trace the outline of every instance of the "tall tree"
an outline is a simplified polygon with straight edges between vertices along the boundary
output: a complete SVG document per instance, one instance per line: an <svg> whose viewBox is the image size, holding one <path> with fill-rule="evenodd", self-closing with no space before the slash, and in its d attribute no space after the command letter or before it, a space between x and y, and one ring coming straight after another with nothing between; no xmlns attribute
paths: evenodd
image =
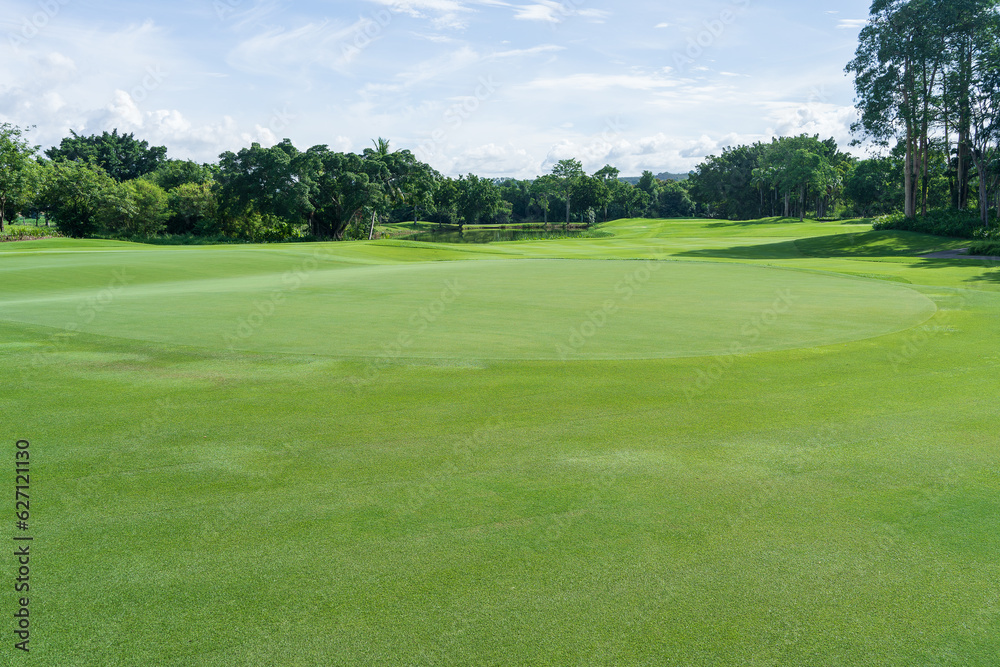
<svg viewBox="0 0 1000 667"><path fill-rule="evenodd" d="M532 182L530 189L533 202L542 210L544 217L544 223L548 225L548 217L551 206L551 200L557 194L559 187L558 179L554 175L550 174L539 177Z"/></svg>
<svg viewBox="0 0 1000 667"><path fill-rule="evenodd" d="M925 108L928 88L926 78L929 62L934 56L927 9L930 3L904 0L874 0L868 24L862 29L854 60L845 69L855 77L856 101L861 117L852 129L868 136L881 145L887 145L890 140L900 136L905 141L904 176L904 212L907 217L914 217L916 210L921 132L920 111Z"/></svg>
<svg viewBox="0 0 1000 667"><path fill-rule="evenodd" d="M927 212L931 180L933 132L943 129L947 153L951 153L952 135L957 139L953 171L954 203L963 210L969 203L970 167L979 160L975 154L978 131L973 125L975 121L973 105L983 99L976 97L984 60L989 61L989 45L994 38L998 0L877 0L872 4L869 24L863 29L855 58L846 68L854 75L860 119L853 129L884 146L897 139L903 144L903 172L904 212L908 217Z"/></svg>
<svg viewBox="0 0 1000 667"><path fill-rule="evenodd" d="M4 122L0 127L0 232L4 231L4 223L7 216L14 217L19 212L28 190L31 158L39 148L30 145L25 137L25 131L17 126Z"/></svg>
<svg viewBox="0 0 1000 667"><path fill-rule="evenodd" d="M610 165L606 165L596 172L595 171L594 177L602 180L606 186L607 192L603 205L603 216L604 222L608 222L608 207L615 197L615 190L619 182L620 170Z"/></svg>
<svg viewBox="0 0 1000 667"><path fill-rule="evenodd" d="M570 223L571 203L573 187L578 179L585 175L581 162L575 159L565 159L559 161L552 170L552 175L556 180L561 195L565 198L566 206L566 216L565 223L567 227Z"/></svg>
<svg viewBox="0 0 1000 667"><path fill-rule="evenodd" d="M1000 19L994 12L983 16L977 25L971 41L971 52L973 57L972 82L969 101L970 119L970 153L977 170L980 215L983 226L988 226L991 195L995 189L996 165L1000 155L1000 79Z"/></svg>
<svg viewBox="0 0 1000 667"><path fill-rule="evenodd" d="M311 192L311 202L314 209L311 219L313 233L319 237L343 239L347 231L360 223L366 208L371 208L374 202L383 196L380 185L372 180L370 172L371 162L356 154L331 152L325 144L310 148L308 152L319 164L314 180L316 186Z"/></svg>

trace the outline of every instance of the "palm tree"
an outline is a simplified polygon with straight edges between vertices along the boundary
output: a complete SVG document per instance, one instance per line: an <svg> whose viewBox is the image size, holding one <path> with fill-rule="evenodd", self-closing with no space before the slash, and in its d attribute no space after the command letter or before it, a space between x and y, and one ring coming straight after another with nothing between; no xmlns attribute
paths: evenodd
<svg viewBox="0 0 1000 667"><path fill-rule="evenodd" d="M392 152L390 149L390 141L381 137L372 141L375 146L375 152L378 157L386 157Z"/></svg>

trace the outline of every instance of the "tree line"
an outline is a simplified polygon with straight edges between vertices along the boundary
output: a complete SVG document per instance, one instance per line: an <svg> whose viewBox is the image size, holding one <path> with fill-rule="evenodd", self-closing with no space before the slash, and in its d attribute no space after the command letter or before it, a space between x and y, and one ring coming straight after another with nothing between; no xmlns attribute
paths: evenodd
<svg viewBox="0 0 1000 667"><path fill-rule="evenodd" d="M441 225L494 224L529 222L590 225L598 221L630 216L683 217L694 215L697 208L684 184L659 180L647 171L635 186L620 179L618 170L609 165L588 176L578 159L561 160L549 174L530 180L484 178L471 174L450 179L405 150L393 151L388 141L380 138L360 154L335 152L323 144L301 151L287 139L268 149L256 143L237 152L224 152L213 165L167 158L167 149L116 131L89 136L72 134L42 153L27 141L27 130L6 123L0 126L0 164L4 165L0 189L0 225L18 215L44 215L64 233L74 237L105 235L127 238L146 238L162 234L268 241L297 238L338 239L371 238L378 222L427 221Z"/></svg>
<svg viewBox="0 0 1000 667"><path fill-rule="evenodd" d="M632 185L610 164L589 175L577 159L561 160L549 173L530 180L484 178L471 174L453 178L444 176L406 150L394 151L383 138L359 154L335 152L320 144L302 152L287 139L268 149L256 144L237 152L225 152L214 165L168 158L166 149L115 131L91 136L72 135L42 154L27 141L25 129L0 124L0 226L18 215L47 217L66 235L78 237L98 235L142 239L166 234L260 242L302 239L371 239L378 224L420 220L443 225L498 224L532 222L588 225L612 219L638 217L662 218L707 217L740 220L768 217L872 217L902 210L904 199L903 177L907 156L902 142L884 157L860 160L841 150L834 140L802 135L728 148L698 165L685 181L659 180L648 170ZM932 208L957 207L955 165L942 141L931 141L923 154L926 161L924 196Z"/></svg>

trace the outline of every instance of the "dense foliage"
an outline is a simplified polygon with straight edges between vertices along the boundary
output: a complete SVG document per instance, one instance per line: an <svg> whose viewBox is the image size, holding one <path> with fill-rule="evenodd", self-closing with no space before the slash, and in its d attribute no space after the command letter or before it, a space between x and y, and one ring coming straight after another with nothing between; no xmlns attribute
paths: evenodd
<svg viewBox="0 0 1000 667"><path fill-rule="evenodd" d="M907 217L902 213L897 213L878 218L873 225L874 230L891 229L916 232L958 238L984 238L987 234L981 225L978 214L973 211L943 210L930 210L926 216Z"/></svg>
<svg viewBox="0 0 1000 667"><path fill-rule="evenodd" d="M1000 194L1000 16L998 0L874 0L869 21L861 33L855 58L846 68L854 77L860 119L854 129L883 146L900 143L902 202L903 215L910 218L935 206L931 199L935 142L942 145L949 182L951 206L960 210L977 206L982 226L987 225L989 204Z"/></svg>

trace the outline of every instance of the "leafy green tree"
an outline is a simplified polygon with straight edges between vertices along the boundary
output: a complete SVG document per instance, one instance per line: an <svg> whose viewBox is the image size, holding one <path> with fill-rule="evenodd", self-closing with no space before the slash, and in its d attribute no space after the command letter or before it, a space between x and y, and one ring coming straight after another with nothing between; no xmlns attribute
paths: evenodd
<svg viewBox="0 0 1000 667"><path fill-rule="evenodd" d="M854 204L856 213L865 216L873 216L887 214L895 211L902 200L900 194L902 162L887 158L875 158L859 161L848 174L845 183L845 194Z"/></svg>
<svg viewBox="0 0 1000 667"><path fill-rule="evenodd" d="M504 209L504 202L500 190L492 180L478 177L472 173L460 178L457 183L458 193L457 207L464 224L475 225L481 220L495 215Z"/></svg>
<svg viewBox="0 0 1000 667"><path fill-rule="evenodd" d="M51 173L46 183L42 196L44 207L56 224L60 232L70 237L81 238L97 233L100 229L100 216L107 206L104 197L105 192L114 188L117 183L102 169L90 162L54 162Z"/></svg>
<svg viewBox="0 0 1000 667"><path fill-rule="evenodd" d="M530 217L533 204L530 182L509 178L499 183L498 187L500 188L502 197L510 208L512 219L520 221L527 221Z"/></svg>
<svg viewBox="0 0 1000 667"><path fill-rule="evenodd" d="M530 190L533 203L543 212L544 223L548 226L548 216L551 209L552 199L557 193L559 188L558 178L550 174L539 177L531 183Z"/></svg>
<svg viewBox="0 0 1000 667"><path fill-rule="evenodd" d="M217 191L220 216L226 220L226 226L233 231L251 218L265 227L276 219L290 226L304 223L310 219L315 209L312 197L315 186L315 173L318 165L313 154L300 152L286 139L272 148L264 148L257 143L236 153L226 152L220 156ZM255 230L257 226L243 224L244 229Z"/></svg>
<svg viewBox="0 0 1000 667"><path fill-rule="evenodd" d="M22 214L30 213L34 215L37 226L40 214L44 212L44 205L43 194L48 180L52 171L52 163L42 158L37 158L26 163L23 184L21 206ZM46 227L51 223L46 216Z"/></svg>
<svg viewBox="0 0 1000 667"><path fill-rule="evenodd" d="M626 217L631 218L642 214L650 203L650 195L645 191L637 187L628 186L624 191L624 199L623 203Z"/></svg>
<svg viewBox="0 0 1000 667"><path fill-rule="evenodd" d="M350 228L359 229L366 208L371 209L376 201L384 196L380 184L371 178L372 160L367 161L359 155L333 152L325 145L311 147L308 152L313 158L318 166L313 179L315 187L311 191L311 202L313 209L310 219L313 234L322 238L344 239Z"/></svg>
<svg viewBox="0 0 1000 667"><path fill-rule="evenodd" d="M822 156L809 150L800 148L795 150L786 162L782 175L782 181L788 191L798 190L800 197L799 213L800 221L804 220L807 190L811 187L819 187L822 183L822 179L828 165Z"/></svg>
<svg viewBox="0 0 1000 667"><path fill-rule="evenodd" d="M371 209L373 216L383 214L406 207L411 208L416 223L419 207L427 209L433 206L433 194L440 181L441 175L427 164L420 161L408 150L392 151L388 140L380 138L374 141L375 149L366 149L363 155L370 180L379 186L381 196L373 198Z"/></svg>
<svg viewBox="0 0 1000 667"><path fill-rule="evenodd" d="M985 147L993 141L987 128L978 121L996 116L996 109L975 108L995 95L988 83L997 37L998 0L875 0L868 25L862 30L856 55L846 69L854 75L860 119L854 130L887 147L896 139L903 143L903 212L908 217L927 212L933 175L932 132L936 127L943 129L947 152L950 156L953 136L957 138L955 161L948 160L949 171L953 166L954 201L959 210L968 207L971 164L987 181L980 180L980 200L987 194L990 164Z"/></svg>
<svg viewBox="0 0 1000 667"><path fill-rule="evenodd" d="M2 123L0 127L0 232L4 231L4 223L7 218L14 218L20 210L30 192L31 157L37 152L37 147L31 146L26 139L24 130L10 123Z"/></svg>
<svg viewBox="0 0 1000 667"><path fill-rule="evenodd" d="M602 179L583 175L576 178L571 190L571 194L576 210L583 214L589 210L604 208L610 198L610 190Z"/></svg>
<svg viewBox="0 0 1000 667"><path fill-rule="evenodd" d="M166 160L156 170L148 175L149 179L168 192L186 184L195 184L200 185L213 180L216 169L213 165L202 164L189 160Z"/></svg>
<svg viewBox="0 0 1000 667"><path fill-rule="evenodd" d="M636 187L637 187L645 192L653 199L657 193L659 183L653 173L649 170L645 170L642 175Z"/></svg>
<svg viewBox="0 0 1000 667"><path fill-rule="evenodd" d="M973 33L971 49L973 61L969 103L971 156L975 165L978 177L978 197L981 221L984 227L988 227L990 201L997 188L997 181L1000 176L996 166L1000 158L1000 80L1000 17L997 12L983 16Z"/></svg>
<svg viewBox="0 0 1000 667"><path fill-rule="evenodd" d="M106 230L115 236L132 237L148 237L156 235L164 230L169 214L169 201L167 193L159 186L143 179L135 180L117 184L106 190L103 197L106 203L110 205L108 209L109 215L104 221Z"/></svg>
<svg viewBox="0 0 1000 667"><path fill-rule="evenodd" d="M175 234L195 233L201 235L219 234L221 230L217 222L217 202L214 190L214 180L201 183L188 182L175 187L168 192L168 208L170 217L167 222L167 232Z"/></svg>
<svg viewBox="0 0 1000 667"><path fill-rule="evenodd" d="M762 166L769 151L769 145L757 143L749 146L728 147L718 156L713 155L697 166L690 178L689 194L707 215L727 219L750 219L760 214L760 194L753 181L754 170Z"/></svg>
<svg viewBox="0 0 1000 667"><path fill-rule="evenodd" d="M434 195L441 182L441 175L428 165L420 163L420 167L410 172L406 185L405 198L412 209L414 223L417 223L420 209L430 212L434 207Z"/></svg>
<svg viewBox="0 0 1000 667"><path fill-rule="evenodd" d="M120 181L132 180L156 171L166 159L167 149L162 146L149 146L148 142L136 140L133 133L119 135L116 128L112 133L105 132L101 135L82 136L71 130L72 136L62 139L60 146L48 149L45 154L54 161L68 160L94 163L103 169L114 179Z"/></svg>
<svg viewBox="0 0 1000 667"><path fill-rule="evenodd" d="M458 220L458 203L459 193L457 181L450 178L446 177L441 180L438 188L434 191L434 221L440 225L449 224L455 224Z"/></svg>
<svg viewBox="0 0 1000 667"><path fill-rule="evenodd" d="M691 199L688 191L682 184L675 181L667 181L662 184L659 190L657 204L657 215L662 218L685 218L692 217L695 212L695 204Z"/></svg>
<svg viewBox="0 0 1000 667"><path fill-rule="evenodd" d="M566 216L565 223L567 227L570 222L572 192L577 180L585 175L581 162L575 159L565 159L559 161L552 170L552 175L555 179L560 193L565 200L566 206Z"/></svg>
<svg viewBox="0 0 1000 667"><path fill-rule="evenodd" d="M608 208L611 202L615 200L615 190L621 182L619 181L620 171L616 168L610 165L605 165L592 176L603 181L606 187L607 193L603 205L603 216L604 222L608 222Z"/></svg>

